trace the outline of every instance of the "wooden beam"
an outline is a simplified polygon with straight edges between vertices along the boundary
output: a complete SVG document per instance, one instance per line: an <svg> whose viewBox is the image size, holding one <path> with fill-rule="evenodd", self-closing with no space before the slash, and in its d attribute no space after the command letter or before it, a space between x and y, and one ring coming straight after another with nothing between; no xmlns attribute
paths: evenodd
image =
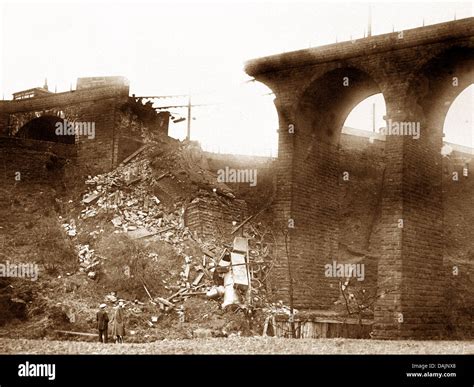
<svg viewBox="0 0 474 387"><path fill-rule="evenodd" d="M55 330L55 332L67 334L80 335L82 336L95 337L98 335L96 334L80 332L68 331L59 330Z"/></svg>

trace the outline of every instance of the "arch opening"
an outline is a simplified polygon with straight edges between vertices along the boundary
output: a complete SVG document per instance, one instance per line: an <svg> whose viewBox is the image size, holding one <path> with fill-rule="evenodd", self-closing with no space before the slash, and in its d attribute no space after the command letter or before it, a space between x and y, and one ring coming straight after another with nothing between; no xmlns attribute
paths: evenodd
<svg viewBox="0 0 474 387"><path fill-rule="evenodd" d="M369 134L381 134L381 130L386 124L385 120L386 112L386 103L381 92L363 100L352 109L345 121L342 129L344 133L351 133L351 130L368 132L365 134L370 138Z"/></svg>
<svg viewBox="0 0 474 387"><path fill-rule="evenodd" d="M35 140L69 144L75 144L75 134L68 134L67 130L63 130L67 123L64 120L56 116L40 116L42 117L35 118L22 126L16 134L16 137ZM57 130L60 126L61 131Z"/></svg>
<svg viewBox="0 0 474 387"><path fill-rule="evenodd" d="M474 84L470 84L458 95L450 106L445 118L443 126L443 139L445 143L463 146L470 148L474 148L474 135L473 130L474 112L471 110L474 103Z"/></svg>
<svg viewBox="0 0 474 387"><path fill-rule="evenodd" d="M358 69L350 67L351 68L341 68L331 71L320 78L316 79L308 88L301 98L298 111L297 123L299 128L302 128L318 141L328 143L334 145L338 143L341 130L344 123L349 114L360 102L373 95L382 92L376 82L366 73Z"/></svg>
<svg viewBox="0 0 474 387"><path fill-rule="evenodd" d="M474 49L465 47L453 47L436 56L428 61L414 76L408 92L409 98L413 98L415 106L413 110L418 109L417 115L423 120L421 127L421 139L430 140L441 142L443 135L443 128L449 110L456 99L467 87L473 84L474 78ZM472 109L472 105L468 109Z"/></svg>

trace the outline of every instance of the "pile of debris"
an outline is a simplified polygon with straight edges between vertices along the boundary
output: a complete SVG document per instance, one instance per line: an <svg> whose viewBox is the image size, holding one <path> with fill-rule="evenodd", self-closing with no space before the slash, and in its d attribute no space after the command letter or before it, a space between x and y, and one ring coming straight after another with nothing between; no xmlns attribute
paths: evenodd
<svg viewBox="0 0 474 387"><path fill-rule="evenodd" d="M147 161L143 161L139 163L141 174L129 174L129 168L124 173L123 168L117 169L108 174L96 176L87 180L86 184L94 186L91 192L84 197L83 202L87 207L80 213L83 219L93 217L100 213L113 214L114 216L111 221L115 229L115 233L126 233L131 239L138 239L153 236L173 244L178 244L182 241L190 238L190 232L184 225L183 217L184 209L180 208L170 212L161 203L159 198L150 192L155 180L151 175ZM143 185L138 185L132 190L130 186L139 182Z"/></svg>
<svg viewBox="0 0 474 387"><path fill-rule="evenodd" d="M160 153L152 146L144 147L141 154L136 154L134 159L128 159L111 172L88 178L85 183L89 186L89 190L83 197L82 202L85 207L80 214L82 219L92 218L100 214L113 214L112 224L116 229L115 233L127 233L133 240L153 236L171 243L177 244L190 238L190 230L185 225L185 219L192 229L202 234L202 224L213 224L212 220L205 216L208 212L214 216L214 220L219 217L230 225L233 217L240 218L245 210L245 202L237 200L226 185L218 182L216 177L209 171L199 166L197 151L194 146L183 144L181 149L166 156ZM172 169L170 162L178 163Z"/></svg>
<svg viewBox="0 0 474 387"><path fill-rule="evenodd" d="M94 279L96 278L96 272L92 270L101 263L99 256L95 254L95 250L91 249L88 244L84 245L78 244L76 247L78 251L78 255L80 267L79 271L86 272L89 278Z"/></svg>
<svg viewBox="0 0 474 387"><path fill-rule="evenodd" d="M83 206L79 218L86 223L97 217L98 221L107 221L114 233L125 233L129 238L168 242L182 261L180 273L162 281L169 294L151 294L158 291L141 280L151 306L152 317L145 322L151 327L157 322L161 314L175 313L180 321L186 321L185 301L194 296L219 303L221 309L243 310L247 312L268 307L265 281L273 265L273 242L261 224L250 222L251 217L244 220L246 207L245 202L237 200L228 187L218 182L216 176L206 169L206 161L193 143L185 142L175 146L160 148L151 144L136 152L111 172L89 177L85 182L88 188L82 199ZM86 272L89 278L95 279L98 265L105 261L85 242L77 246L81 272ZM72 221L64 225L66 231L72 238L81 237L81 228ZM135 299L132 306L136 316L141 314L141 302ZM106 296L106 302L114 304L118 301L116 294ZM88 234L94 237L105 229L104 224ZM159 258L150 253L147 258L152 261ZM212 228L212 224L219 228L219 233Z"/></svg>
<svg viewBox="0 0 474 387"><path fill-rule="evenodd" d="M236 237L232 246L224 244L220 246L201 243L202 257L192 257L184 255L184 262L176 290L172 295L165 298L152 297L145 287L151 301L159 305L161 310L166 311L174 309L176 305L188 297L196 295L204 295L209 299L220 301L222 310L234 304L242 309L247 310L266 306L266 292L264 284L265 278L268 273L270 257L268 255L269 249L267 245L262 246L264 251L260 251L260 245L256 245L250 249L249 238L243 237ZM167 286L168 290L173 287Z"/></svg>
<svg viewBox="0 0 474 387"><path fill-rule="evenodd" d="M65 230L68 236L73 237L74 237L77 235L77 231L76 226L74 219L71 219L70 223L63 223L62 226ZM63 220L61 219L63 218L59 217L60 220Z"/></svg>

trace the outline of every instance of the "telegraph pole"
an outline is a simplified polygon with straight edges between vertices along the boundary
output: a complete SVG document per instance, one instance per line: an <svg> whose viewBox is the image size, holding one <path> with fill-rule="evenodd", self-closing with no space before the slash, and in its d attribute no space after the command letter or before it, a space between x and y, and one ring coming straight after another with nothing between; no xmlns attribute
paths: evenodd
<svg viewBox="0 0 474 387"><path fill-rule="evenodd" d="M187 110L188 108L187 125L187 133L186 138L189 142L190 138L191 130L191 95L189 95L188 100L188 105Z"/></svg>
<svg viewBox="0 0 474 387"><path fill-rule="evenodd" d="M375 103L373 103L372 108L372 128L374 133L375 131L375 125L376 127L375 118L375 111L376 107Z"/></svg>
<svg viewBox="0 0 474 387"><path fill-rule="evenodd" d="M368 17L368 37L371 37L372 35L372 9L371 4L369 4Z"/></svg>

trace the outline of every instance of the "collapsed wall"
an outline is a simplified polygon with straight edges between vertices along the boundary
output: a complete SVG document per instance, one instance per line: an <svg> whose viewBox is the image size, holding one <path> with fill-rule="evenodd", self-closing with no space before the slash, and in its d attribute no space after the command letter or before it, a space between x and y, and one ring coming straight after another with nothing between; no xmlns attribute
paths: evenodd
<svg viewBox="0 0 474 387"><path fill-rule="evenodd" d="M210 239L215 238L228 241L232 238L231 233L237 224L242 221L247 210L247 206L244 200L235 199L229 203L224 203L216 197L207 199L195 198L187 207L185 213L185 225L192 231L204 239Z"/></svg>

